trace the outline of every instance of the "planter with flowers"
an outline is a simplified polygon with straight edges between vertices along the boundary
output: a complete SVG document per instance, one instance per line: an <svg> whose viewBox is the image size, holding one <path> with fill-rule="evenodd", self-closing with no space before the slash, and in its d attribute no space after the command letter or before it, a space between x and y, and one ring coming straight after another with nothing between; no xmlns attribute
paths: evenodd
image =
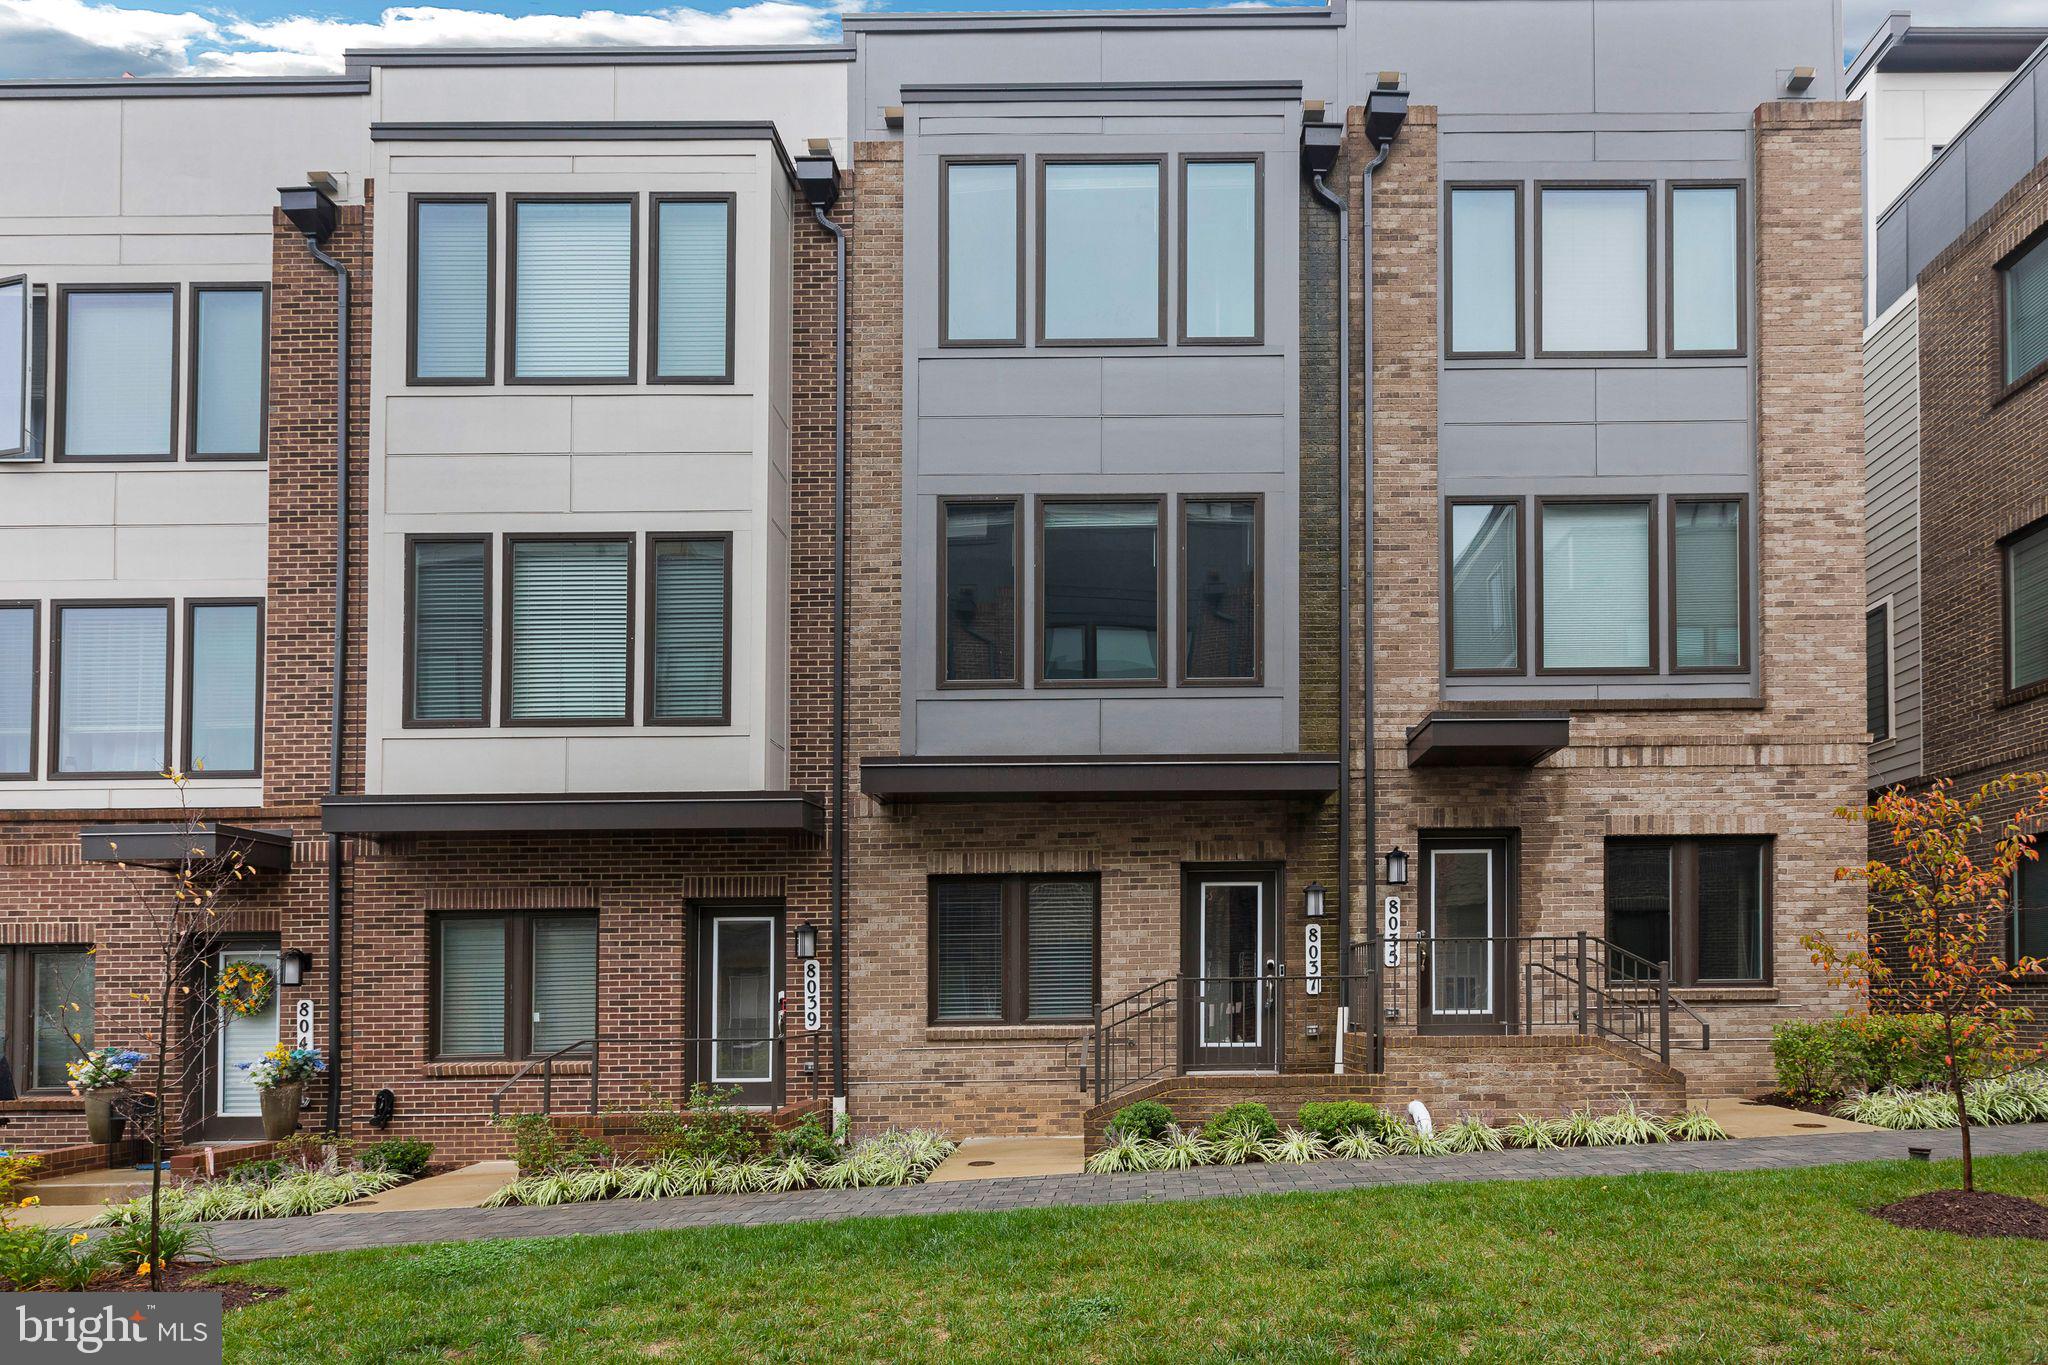
<svg viewBox="0 0 2048 1365"><path fill-rule="evenodd" d="M259 1091L264 1135L268 1140L281 1140L296 1131L305 1082L326 1071L325 1062L316 1049L287 1047L280 1042L255 1062L240 1064Z"/></svg>
<svg viewBox="0 0 2048 1365"><path fill-rule="evenodd" d="M70 1091L84 1100L89 1140L95 1144L111 1145L121 1140L126 1121L115 1105L125 1093L128 1081L143 1060L143 1054L132 1050L104 1047L92 1050L79 1059L67 1064Z"/></svg>

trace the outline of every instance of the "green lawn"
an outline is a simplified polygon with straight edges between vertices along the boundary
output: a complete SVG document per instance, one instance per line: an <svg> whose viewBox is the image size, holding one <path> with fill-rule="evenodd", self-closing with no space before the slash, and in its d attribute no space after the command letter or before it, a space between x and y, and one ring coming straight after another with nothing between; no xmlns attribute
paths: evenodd
<svg viewBox="0 0 2048 1365"><path fill-rule="evenodd" d="M1175 1204L434 1246L263 1262L223 1273L294 1291L228 1319L230 1362L445 1360L1017 1360L1296 1361L1412 1359L1753 1359L2041 1360L2048 1343L2048 1244L1906 1232L1865 1215L1865 1208L1956 1181L1953 1164L1875 1163L1784 1172L1428 1186ZM1980 1160L1980 1184L2006 1192L2048 1197L2048 1154Z"/></svg>

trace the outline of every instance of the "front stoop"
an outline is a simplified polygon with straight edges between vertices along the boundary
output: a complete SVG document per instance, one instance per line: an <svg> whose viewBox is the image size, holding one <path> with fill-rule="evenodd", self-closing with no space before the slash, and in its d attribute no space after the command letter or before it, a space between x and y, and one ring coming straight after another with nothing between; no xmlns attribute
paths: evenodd
<svg viewBox="0 0 2048 1365"><path fill-rule="evenodd" d="M1421 1099L1439 1125L1472 1115L1498 1126L1524 1114L1551 1118L1585 1106L1606 1113L1630 1103L1647 1113L1670 1116L1686 1109L1686 1082L1681 1073L1636 1050L1603 1038L1562 1035L1397 1036L1386 1039L1386 1070L1380 1074L1285 1073L1199 1074L1172 1077L1130 1090L1084 1112L1084 1146L1090 1154L1100 1149L1106 1124L1118 1108L1145 1098L1165 1103L1182 1125L1199 1125L1233 1103L1265 1102L1283 1127L1295 1123L1304 1102L1361 1099L1404 1116L1409 1102ZM1354 1033L1346 1043L1346 1056L1365 1057L1367 1039Z"/></svg>

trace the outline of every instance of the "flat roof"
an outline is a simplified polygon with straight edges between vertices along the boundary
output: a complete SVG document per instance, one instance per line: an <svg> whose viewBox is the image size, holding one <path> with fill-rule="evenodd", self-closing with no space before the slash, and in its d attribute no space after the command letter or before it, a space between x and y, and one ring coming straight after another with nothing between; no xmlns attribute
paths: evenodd
<svg viewBox="0 0 2048 1365"><path fill-rule="evenodd" d="M1449 767L1531 767L1569 743L1569 716L1562 714L1500 714L1435 712L1407 731L1407 755L1410 768Z"/></svg>
<svg viewBox="0 0 2048 1365"><path fill-rule="evenodd" d="M257 829L216 822L193 824L164 822L140 824L86 827L79 832L82 861L116 863L176 869L189 857L204 863L238 851L249 869L283 871L290 867L292 839L290 831Z"/></svg>

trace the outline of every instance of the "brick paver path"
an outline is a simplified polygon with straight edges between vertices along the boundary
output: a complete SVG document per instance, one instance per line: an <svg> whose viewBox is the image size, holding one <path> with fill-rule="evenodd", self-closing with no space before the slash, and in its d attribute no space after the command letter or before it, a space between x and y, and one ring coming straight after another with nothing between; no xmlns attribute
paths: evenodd
<svg viewBox="0 0 2048 1365"><path fill-rule="evenodd" d="M215 1252L226 1261L419 1243L814 1221L867 1217L1208 1199L1221 1197L1461 1181L1514 1180L1578 1176L1775 1169L1905 1157L1909 1145L1930 1146L1938 1159L1959 1155L1959 1134L1947 1130L1909 1133L1880 1132L1554 1151L1507 1151L1455 1157L1388 1157L1372 1161L1328 1160L1299 1165L1250 1165L1100 1176L1075 1174L894 1187L640 1201L614 1200L560 1206L375 1212L225 1223L214 1227ZM2048 1151L2048 1123L1973 1130L1973 1148L1979 1155Z"/></svg>

